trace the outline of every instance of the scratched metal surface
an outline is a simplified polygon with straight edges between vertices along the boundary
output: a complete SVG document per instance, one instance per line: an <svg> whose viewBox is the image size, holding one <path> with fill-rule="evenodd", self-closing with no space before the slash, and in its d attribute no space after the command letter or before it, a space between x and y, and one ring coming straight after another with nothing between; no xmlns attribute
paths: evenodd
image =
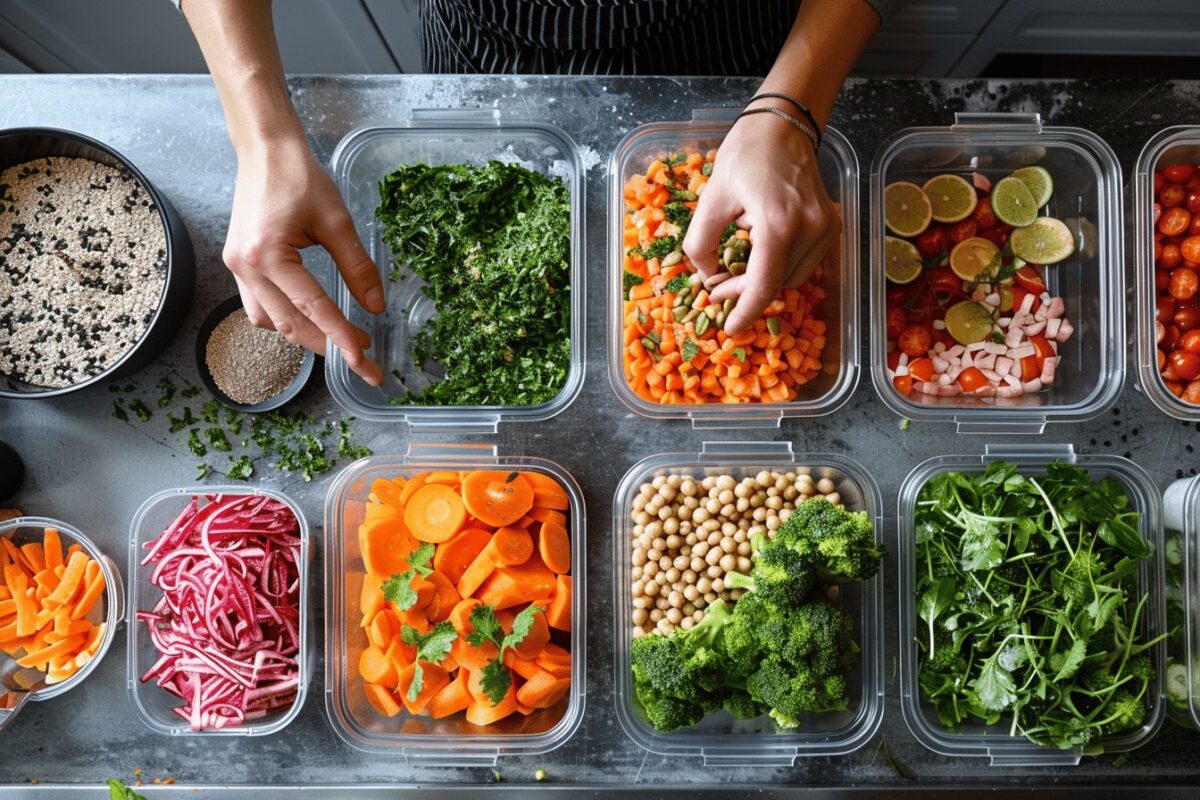
<svg viewBox="0 0 1200 800"><path fill-rule="evenodd" d="M491 441L503 452L555 458L576 476L586 495L589 527L587 703L583 725L570 742L547 757L501 759L506 781L528 781L540 766L557 782L593 785L768 784L779 786L882 786L900 781L881 751L879 736L851 756L802 760L787 768L715 768L647 754L628 741L616 721L612 691L611 494L630 464L657 451L696 451L706 439L790 440L798 452L840 452L870 465L893 515L898 485L913 465L944 452L979 453L989 438L957 436L949 424L914 424L904 432L876 398L865 375L847 406L825 419L785 422L780 430L718 434L635 417L616 402L606 375L604 315L606 161L619 137L641 122L689 117L692 108L735 104L754 88L751 80L695 79L433 78L413 77L295 78L292 93L318 157L326 161L341 136L358 125L405 120L412 108L492 107L561 126L581 146L587 181L588 369L583 393L563 415L542 424L505 426ZM417 768L351 750L335 736L324 712L320 663L305 707L296 722L280 734L252 740L167 739L147 731L135 717L126 692L124 636L85 685L63 699L31 706L4 742L0 784L97 783L111 776L130 777L135 767L188 784L480 784L491 779L488 769ZM213 88L206 77L8 76L0 79L0 126L44 125L68 128L102 139L133 160L181 211L195 242L199 276L196 301L180 336L162 357L133 380L147 398L163 374L196 380L192 352L195 330L208 309L235 290L219 259L234 187L235 164ZM122 423L111 417L110 394L102 387L75 396L40 402L0 401L0 437L14 445L27 461L30 479L17 501L26 511L73 521L123 565L129 520L141 501L162 488L191 484L195 462L167 433L161 413L150 424ZM1127 179L1144 140L1163 126L1200 118L1200 83L850 81L832 119L858 151L864 188L871 158L881 139L904 126L949 123L954 110L1039 110L1050 123L1090 127L1114 145ZM883 730L892 754L926 785L974 783L1186 784L1200 782L1197 736L1169 727L1118 770L1106 757L1073 767L1038 770L988 768L981 762L941 758L922 749L905 729L896 700L895 583L887 569L885 635L887 698ZM1043 437L1018 437L1018 441L1070 442L1083 450L1131 455L1163 487L1179 474L1195 472L1197 431L1161 415L1138 392L1131 374L1116 408L1087 423L1055 426ZM319 534L323 484L273 477L264 481L295 498ZM406 428L361 424L359 436L378 453L402 453L410 444ZM320 382L315 382L300 403L319 415L337 412ZM313 268L327 269L327 261L312 253ZM323 638L319 607L313 629Z"/></svg>

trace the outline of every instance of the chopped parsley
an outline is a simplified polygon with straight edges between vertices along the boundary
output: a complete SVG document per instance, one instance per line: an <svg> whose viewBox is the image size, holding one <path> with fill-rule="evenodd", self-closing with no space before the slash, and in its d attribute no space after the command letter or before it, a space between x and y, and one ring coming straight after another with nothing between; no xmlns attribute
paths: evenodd
<svg viewBox="0 0 1200 800"><path fill-rule="evenodd" d="M185 406L182 411L183 413L178 417L171 413L166 414L169 422L169 432L174 433L197 424L201 421L194 417L189 406Z"/></svg>
<svg viewBox="0 0 1200 800"><path fill-rule="evenodd" d="M691 362L699 352L699 346L693 339L686 339L681 347L681 355L684 362Z"/></svg>
<svg viewBox="0 0 1200 800"><path fill-rule="evenodd" d="M686 274L680 274L671 279L664 287L666 291L677 294L689 285L689 276Z"/></svg>
<svg viewBox="0 0 1200 800"><path fill-rule="evenodd" d="M152 411L141 400L135 398L129 402L129 410L133 412L141 422L149 421L152 417Z"/></svg>
<svg viewBox="0 0 1200 800"><path fill-rule="evenodd" d="M225 431L219 427L210 427L205 432L205 436L210 447L214 450L220 452L231 452L232 448Z"/></svg>
<svg viewBox="0 0 1200 800"><path fill-rule="evenodd" d="M190 452L198 458L204 458L208 453L207 447L203 442L200 437L198 428L194 428L190 430L187 446Z"/></svg>
<svg viewBox="0 0 1200 800"><path fill-rule="evenodd" d="M241 480L247 480L254 475L253 459L247 455L242 455L236 459L228 471L227 476L232 479Z"/></svg>
<svg viewBox="0 0 1200 800"><path fill-rule="evenodd" d="M113 416L120 421L129 422L130 418L128 413L121 399L119 398L113 401Z"/></svg>
<svg viewBox="0 0 1200 800"><path fill-rule="evenodd" d="M169 378L165 376L159 380L157 385L162 393L158 399L157 404L159 408L165 408L169 406L177 391L176 386Z"/></svg>
<svg viewBox="0 0 1200 800"><path fill-rule="evenodd" d="M643 277L625 270L623 276L623 291L625 299L630 299L630 290L634 287L642 284L645 281Z"/></svg>

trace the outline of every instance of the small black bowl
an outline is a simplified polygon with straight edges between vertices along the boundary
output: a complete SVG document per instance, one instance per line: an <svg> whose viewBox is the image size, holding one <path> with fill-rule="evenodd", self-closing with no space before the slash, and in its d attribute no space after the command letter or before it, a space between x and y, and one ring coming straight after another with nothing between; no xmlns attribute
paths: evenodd
<svg viewBox="0 0 1200 800"><path fill-rule="evenodd" d="M44 157L81 157L130 172L150 196L159 212L164 229L167 253L164 291L153 318L138 341L111 367L89 379L68 387L54 388L35 386L0 373L0 397L31 399L59 396L133 373L150 363L170 343L184 322L192 299L195 263L191 240L181 217L170 203L129 160L102 142L71 131L51 128L17 128L0 131L0 169Z"/></svg>
<svg viewBox="0 0 1200 800"><path fill-rule="evenodd" d="M4 442L0 440L0 503L7 501L19 491L24 481L25 471L22 460L13 448Z"/></svg>
<svg viewBox="0 0 1200 800"><path fill-rule="evenodd" d="M244 306L240 296L234 296L218 304L205 319L199 329L196 342L196 358L199 375L206 389L225 406L242 412L257 413L278 409L293 399L306 387L313 375L316 356L312 351L306 350L299 372L293 382L279 394L257 404L246 404L235 402L220 390L212 376L207 365L206 353L207 343L214 329L229 315Z"/></svg>

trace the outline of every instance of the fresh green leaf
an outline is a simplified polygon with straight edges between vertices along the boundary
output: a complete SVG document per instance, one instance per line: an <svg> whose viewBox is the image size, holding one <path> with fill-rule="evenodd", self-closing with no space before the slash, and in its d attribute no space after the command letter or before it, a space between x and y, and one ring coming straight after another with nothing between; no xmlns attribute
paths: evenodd
<svg viewBox="0 0 1200 800"><path fill-rule="evenodd" d="M133 412L141 422L148 422L152 417L152 411L139 399L134 399L129 402L129 410Z"/></svg>
<svg viewBox="0 0 1200 800"><path fill-rule="evenodd" d="M159 408L165 408L169 406L173 399L176 393L176 387L170 379L165 376L159 380L157 385L162 393L158 399L157 404Z"/></svg>
<svg viewBox="0 0 1200 800"><path fill-rule="evenodd" d="M219 427L210 427L205 432L205 436L209 447L218 452L232 452L232 446L224 430Z"/></svg>
<svg viewBox="0 0 1200 800"><path fill-rule="evenodd" d="M681 357L685 363L690 363L699 352L699 346L693 339L685 339L681 347Z"/></svg>
<svg viewBox="0 0 1200 800"><path fill-rule="evenodd" d="M689 276L685 273L681 273L670 280L664 287L666 291L676 294L689 286Z"/></svg>
<svg viewBox="0 0 1200 800"><path fill-rule="evenodd" d="M197 458L204 458L208 451L206 446L201 440L199 434L199 429L195 428L190 430L187 445L190 452Z"/></svg>
<svg viewBox="0 0 1200 800"><path fill-rule="evenodd" d="M994 657L985 662L978 676L973 683L973 689L978 700L984 708L995 711L1002 711L1010 706L1013 702L1017 700L1016 689L1011 673L1000 665L998 658Z"/></svg>
<svg viewBox="0 0 1200 800"><path fill-rule="evenodd" d="M394 574L382 583L381 587L384 598L402 611L412 608L416 604L418 597L416 590L410 585L416 572L411 569L398 574Z"/></svg>
<svg viewBox="0 0 1200 800"><path fill-rule="evenodd" d="M623 271L623 295L626 300L630 299L630 290L634 287L642 284L644 281L643 277L628 271Z"/></svg>
<svg viewBox="0 0 1200 800"><path fill-rule="evenodd" d="M513 621L512 631L503 638L501 645L500 659L502 659L505 650L518 646L522 643L532 628L537 614L544 612L544 608L534 605L530 605L517 614Z"/></svg>
<svg viewBox="0 0 1200 800"><path fill-rule="evenodd" d="M712 175L714 164L714 162L705 162L701 168L701 171L704 176L708 177Z"/></svg>
<svg viewBox="0 0 1200 800"><path fill-rule="evenodd" d="M491 701L493 706L498 705L507 694L511 686L511 674L508 668L497 659L489 662L483 667L480 680L480 685L484 693Z"/></svg>
<svg viewBox="0 0 1200 800"><path fill-rule="evenodd" d="M201 416L205 422L211 425L215 425L219 423L221 406L220 402L215 399L211 399L204 403L201 409Z"/></svg>
<svg viewBox="0 0 1200 800"><path fill-rule="evenodd" d="M1055 655L1051 657L1051 667L1058 670L1052 679L1056 683L1064 681L1074 676L1078 671L1083 662L1086 655L1087 643L1086 639L1077 639L1065 653Z"/></svg>
<svg viewBox="0 0 1200 800"><path fill-rule="evenodd" d="M234 462L226 473L229 478L239 480L248 480L253 476L254 472L253 459L248 455L240 455Z"/></svg>
<svg viewBox="0 0 1200 800"><path fill-rule="evenodd" d="M407 561L416 573L422 577L426 577L433 572L433 568L429 563L435 554L435 545L428 542L423 542L408 555Z"/></svg>
<svg viewBox="0 0 1200 800"><path fill-rule="evenodd" d="M130 418L121 399L117 399L113 401L113 417L124 422L129 422Z"/></svg>
<svg viewBox="0 0 1200 800"><path fill-rule="evenodd" d="M481 646L489 641L498 647L502 646L504 634L503 629L492 607L486 604L482 604L475 607L469 616L469 620L473 630L467 637L467 642L474 646Z"/></svg>
<svg viewBox="0 0 1200 800"><path fill-rule="evenodd" d="M146 800L143 796L128 787L121 781L117 779L110 779L106 782L110 793L110 800Z"/></svg>

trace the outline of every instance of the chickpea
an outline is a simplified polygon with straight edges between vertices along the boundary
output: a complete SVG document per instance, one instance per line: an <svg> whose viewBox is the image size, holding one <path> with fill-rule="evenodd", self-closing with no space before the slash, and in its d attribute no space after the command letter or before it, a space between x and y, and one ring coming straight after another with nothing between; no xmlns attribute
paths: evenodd
<svg viewBox="0 0 1200 800"><path fill-rule="evenodd" d="M707 521L710 516L709 512L705 506L699 506L692 512L691 517L692 521L696 523L703 523Z"/></svg>
<svg viewBox="0 0 1200 800"><path fill-rule="evenodd" d="M696 573L702 572L705 568L705 562L703 558L697 555L693 555L689 565L692 571Z"/></svg>
<svg viewBox="0 0 1200 800"><path fill-rule="evenodd" d="M791 515L792 509L785 508L780 511L778 517L781 523L786 522Z"/></svg>
<svg viewBox="0 0 1200 800"><path fill-rule="evenodd" d="M649 611L649 617L652 622L656 622L663 618L663 611L656 608Z"/></svg>
<svg viewBox="0 0 1200 800"><path fill-rule="evenodd" d="M666 596L660 595L655 601L655 606L656 608L664 611L670 607L669 602Z"/></svg>
<svg viewBox="0 0 1200 800"><path fill-rule="evenodd" d="M644 509L646 502L646 497L640 493L634 496L632 506L633 510L635 513Z"/></svg>
<svg viewBox="0 0 1200 800"><path fill-rule="evenodd" d="M741 497L737 499L735 506L736 511L740 514L746 512L750 507L750 500L746 497Z"/></svg>
<svg viewBox="0 0 1200 800"><path fill-rule="evenodd" d="M685 570L681 576L681 580L686 584L694 584L696 580L697 576L696 570L692 569L689 564L689 569ZM700 564L703 564L702 559Z"/></svg>
<svg viewBox="0 0 1200 800"><path fill-rule="evenodd" d="M633 551L631 560L634 565L640 568L646 561L647 555L646 550L640 547L635 547Z"/></svg>
<svg viewBox="0 0 1200 800"><path fill-rule="evenodd" d="M720 509L720 516L728 520L735 518L737 514L736 508L731 504L727 504Z"/></svg>
<svg viewBox="0 0 1200 800"><path fill-rule="evenodd" d="M671 634L673 627L665 616L658 621L656 627L664 634Z"/></svg>
<svg viewBox="0 0 1200 800"><path fill-rule="evenodd" d="M736 560L736 568L738 572L747 573L752 569L752 562L748 555L739 553L739 556Z"/></svg>
<svg viewBox="0 0 1200 800"><path fill-rule="evenodd" d="M827 495L826 494L826 499L833 505L842 505L842 500L838 492L833 492Z"/></svg>
<svg viewBox="0 0 1200 800"><path fill-rule="evenodd" d="M742 541L738 542L736 551L737 555L744 557L749 557L752 552L752 546L750 542L743 539ZM740 565L738 570L743 571Z"/></svg>
<svg viewBox="0 0 1200 800"><path fill-rule="evenodd" d="M662 521L662 530L669 536L676 536L680 531L680 522L678 516L678 508L672 508L672 513L668 518Z"/></svg>
<svg viewBox="0 0 1200 800"><path fill-rule="evenodd" d="M710 548L710 549L719 547L722 537L719 528L708 531L707 542Z"/></svg>
<svg viewBox="0 0 1200 800"><path fill-rule="evenodd" d="M644 625L648 618L649 614L644 608L638 608L633 611L632 619L636 626L640 626Z"/></svg>
<svg viewBox="0 0 1200 800"><path fill-rule="evenodd" d="M736 551L737 543L732 536L726 536L721 539L720 544L721 550L727 554Z"/></svg>
<svg viewBox="0 0 1200 800"><path fill-rule="evenodd" d="M711 605L717 601L720 596L715 592L709 591L705 596L706 603Z"/></svg>
<svg viewBox="0 0 1200 800"><path fill-rule="evenodd" d="M682 479L679 487L681 492L686 496L691 496L695 494L697 487L694 481L690 477Z"/></svg>
<svg viewBox="0 0 1200 800"><path fill-rule="evenodd" d="M769 471L763 470L756 475L755 480L759 486L764 487L773 482L773 479Z"/></svg>
<svg viewBox="0 0 1200 800"><path fill-rule="evenodd" d="M681 592L675 589L672 589L667 598L669 607L682 607L684 600L684 598Z"/></svg>
<svg viewBox="0 0 1200 800"><path fill-rule="evenodd" d="M709 491L715 486L716 478L710 475L702 479L701 486L705 492Z"/></svg>
<svg viewBox="0 0 1200 800"><path fill-rule="evenodd" d="M651 484L654 489L658 489L662 487L666 482L666 477L663 475L658 475L653 478Z"/></svg>
<svg viewBox="0 0 1200 800"><path fill-rule="evenodd" d="M667 577L665 571L659 571L654 577L654 582L658 584L661 587L665 587L667 581Z"/></svg>
<svg viewBox="0 0 1200 800"><path fill-rule="evenodd" d="M694 546L698 542L698 537L695 532L689 531L685 537L685 546L690 547Z"/></svg>
<svg viewBox="0 0 1200 800"><path fill-rule="evenodd" d="M777 496L769 496L766 501L765 504L768 509L775 510L783 509L783 502L781 498Z"/></svg>
<svg viewBox="0 0 1200 800"><path fill-rule="evenodd" d="M757 522L764 522L767 516L767 510L764 506L756 507L751 517Z"/></svg>
<svg viewBox="0 0 1200 800"><path fill-rule="evenodd" d="M682 612L677 608L672 608L667 611L666 616L667 621L674 625L679 625L682 621Z"/></svg>
<svg viewBox="0 0 1200 800"><path fill-rule="evenodd" d="M746 498L749 493L749 489L746 484L743 482L738 484L734 487L733 492L736 498Z"/></svg>
<svg viewBox="0 0 1200 800"><path fill-rule="evenodd" d="M726 572L736 571L738 563L737 557L733 553L726 552L721 558L719 562L720 567Z"/></svg>
<svg viewBox="0 0 1200 800"><path fill-rule="evenodd" d="M692 628L696 624L696 620L692 617L688 617L681 620L680 627L684 630L688 630Z"/></svg>
<svg viewBox="0 0 1200 800"><path fill-rule="evenodd" d="M699 506L699 499L695 496L690 496L684 499L684 506L689 510L693 510Z"/></svg>
<svg viewBox="0 0 1200 800"><path fill-rule="evenodd" d="M722 550L718 547L714 547L707 552L705 559L709 566L719 564L721 558L724 554Z"/></svg>
<svg viewBox="0 0 1200 800"><path fill-rule="evenodd" d="M767 530L773 532L777 530L782 525L782 521L780 515L773 515L768 517L765 523Z"/></svg>
<svg viewBox="0 0 1200 800"><path fill-rule="evenodd" d="M667 581L672 584L676 584L679 582L681 575L681 571L673 566L666 571Z"/></svg>
<svg viewBox="0 0 1200 800"><path fill-rule="evenodd" d="M700 593L697 589L695 585L689 585L684 588L683 593L685 598L689 603L693 603L700 597Z"/></svg>
<svg viewBox="0 0 1200 800"><path fill-rule="evenodd" d="M659 564L660 568L664 574L673 567L672 561L670 557L666 555L662 555L659 560Z"/></svg>
<svg viewBox="0 0 1200 800"><path fill-rule="evenodd" d="M699 557L703 558L709 550L709 546L706 540L701 540L694 546L692 552L693 556Z"/></svg>
<svg viewBox="0 0 1200 800"><path fill-rule="evenodd" d="M646 635L646 631L643 628L635 626L632 630L632 638L635 639L639 638L642 636Z"/></svg>
<svg viewBox="0 0 1200 800"><path fill-rule="evenodd" d="M783 490L783 497L786 502L790 503L794 502L799 495L798 491L794 485L790 485Z"/></svg>
<svg viewBox="0 0 1200 800"><path fill-rule="evenodd" d="M704 506L709 515L715 515L720 511L722 506L716 498L709 497Z"/></svg>
<svg viewBox="0 0 1200 800"><path fill-rule="evenodd" d="M706 574L698 579L696 586L698 592L702 595L706 595L711 592L712 586L712 581Z"/></svg>
<svg viewBox="0 0 1200 800"><path fill-rule="evenodd" d="M752 508L757 509L763 506L766 496L764 492L756 492L750 499L750 504Z"/></svg>
<svg viewBox="0 0 1200 800"><path fill-rule="evenodd" d="M714 563L707 568L706 573L712 579L720 578L724 573L719 564L720 563Z"/></svg>
<svg viewBox="0 0 1200 800"><path fill-rule="evenodd" d="M699 609L693 613L692 617L695 622L699 622L703 619L704 613L703 609Z"/></svg>

